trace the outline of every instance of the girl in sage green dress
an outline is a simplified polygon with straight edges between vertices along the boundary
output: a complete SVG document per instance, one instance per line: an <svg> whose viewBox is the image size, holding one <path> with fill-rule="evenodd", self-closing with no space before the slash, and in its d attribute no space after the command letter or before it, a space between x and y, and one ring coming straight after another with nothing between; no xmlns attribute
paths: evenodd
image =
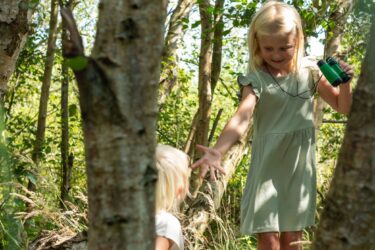
<svg viewBox="0 0 375 250"><path fill-rule="evenodd" d="M246 130L252 116L254 130L253 137L251 165L241 204L241 233L246 234L257 234L258 249L302 249L299 245L290 243L301 240L303 229L314 224L314 218L316 203L315 144L313 117L313 98L315 91L337 112L348 114L351 104L351 93L350 82L334 87L323 77L317 77L319 73L315 61L304 57L304 37L300 17L295 8L287 4L276 1L268 1L255 15L251 23L248 34L249 57L248 72L246 76L239 77L238 81L242 88L241 92L242 96L238 109L226 125L213 148L196 145L204 153L203 157L193 164L192 168L201 167L201 178L210 170L211 179L215 179L214 170L226 173L221 165L221 158ZM353 75L352 67L340 60L340 65L349 76Z"/></svg>

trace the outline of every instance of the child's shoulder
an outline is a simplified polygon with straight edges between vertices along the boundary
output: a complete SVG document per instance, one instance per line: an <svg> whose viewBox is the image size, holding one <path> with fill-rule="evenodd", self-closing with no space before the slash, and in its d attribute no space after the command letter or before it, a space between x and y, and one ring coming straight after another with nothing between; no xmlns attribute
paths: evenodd
<svg viewBox="0 0 375 250"><path fill-rule="evenodd" d="M159 236L165 237L173 241L174 243L171 249L184 249L184 242L183 238L181 225L178 219L172 214L168 212L164 211L161 211L156 214L155 222L156 220L156 235Z"/></svg>
<svg viewBox="0 0 375 250"><path fill-rule="evenodd" d="M161 226L169 224L178 227L180 226L180 222L179 221L174 215L168 212L164 211L161 211L156 214L156 224Z"/></svg>

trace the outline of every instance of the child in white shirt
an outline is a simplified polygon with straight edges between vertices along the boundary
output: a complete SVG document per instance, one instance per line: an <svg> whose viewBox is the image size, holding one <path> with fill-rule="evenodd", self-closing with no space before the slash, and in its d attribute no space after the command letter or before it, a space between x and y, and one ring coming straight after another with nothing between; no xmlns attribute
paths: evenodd
<svg viewBox="0 0 375 250"><path fill-rule="evenodd" d="M159 144L156 150L156 166L158 170L158 180L156 186L156 236L157 234L155 248L157 250L184 250L184 241L180 222L173 214L178 211L178 206L188 193L190 172L189 165L189 158L187 154L173 147L165 145Z"/></svg>

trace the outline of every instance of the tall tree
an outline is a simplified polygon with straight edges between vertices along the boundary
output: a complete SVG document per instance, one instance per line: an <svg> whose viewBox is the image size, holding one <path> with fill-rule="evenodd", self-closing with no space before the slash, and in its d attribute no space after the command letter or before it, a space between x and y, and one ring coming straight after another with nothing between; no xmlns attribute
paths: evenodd
<svg viewBox="0 0 375 250"><path fill-rule="evenodd" d="M224 27L223 15L224 11L224 6L225 0L218 0L215 2L214 15L213 19L214 21L214 32L213 37L212 60L211 64L212 63L211 67L212 71L211 76L211 90L213 94L219 78L221 72L222 52L223 43Z"/></svg>
<svg viewBox="0 0 375 250"><path fill-rule="evenodd" d="M103 0L99 6L99 15L95 45L90 58L84 57L83 46L71 13L64 9L63 14L64 19L69 28L70 40L64 40L64 53L69 59L78 83L85 143L86 165L88 184L89 218L89 249L154 249L154 211L154 191L157 175L154 163L155 135L157 112L157 92L159 79L166 5L166 1L155 0L151 1Z"/></svg>
<svg viewBox="0 0 375 250"><path fill-rule="evenodd" d="M32 5L35 1L21 0L1 0L0 7L0 104L2 105L4 101L4 95L7 90L7 84L10 77L14 70L17 58L25 43L29 31L29 27L31 20L32 10L33 12Z"/></svg>
<svg viewBox="0 0 375 250"><path fill-rule="evenodd" d="M226 175L221 177L216 181L203 181L199 178L199 174L196 172L192 175L191 182L194 199L188 201L188 207L185 212L186 216L183 224L189 229L188 242L198 250L204 241L203 235L210 223L215 217L216 211L220 206L221 199L229 181L233 175L237 166L243 157L249 146L249 141L252 134L252 124L247 130L223 158L222 164L226 171ZM212 47L212 59L209 64L203 63L205 66L201 72L204 74L209 71L211 77L205 81L210 84L205 85L204 91L209 90L209 93L213 93L217 84L221 70L223 32L224 28L223 15L223 7L226 0L217 0L215 4L213 20L207 22L214 22L213 28L207 28L206 32L210 32L210 29L213 29L212 40L211 39ZM198 110L194 118L187 145L186 152L192 143L208 143L200 140L193 129L201 129L198 119L200 111ZM201 101L206 104L201 106L203 107L211 105L211 101L206 98ZM202 133L200 136L207 139L208 135L208 129L204 137ZM207 33L202 35L202 40L207 38ZM203 40L201 45L205 44ZM201 47L201 55L203 47ZM205 96L205 92L201 95Z"/></svg>
<svg viewBox="0 0 375 250"><path fill-rule="evenodd" d="M61 208L65 208L65 201L68 200L68 196L70 188L70 183L71 175L73 164L73 155L69 153L69 111L68 107L69 103L69 84L70 80L69 77L69 70L66 59L64 57L62 65L61 97L61 175L62 173L60 192L60 204ZM67 40L67 30L64 24L62 32L62 40ZM73 4L72 0L66 5L71 9ZM64 6L60 0L60 6Z"/></svg>
<svg viewBox="0 0 375 250"><path fill-rule="evenodd" d="M50 86L51 84L52 73L55 51L56 38L57 34L57 25L58 9L57 0L51 0L51 7L49 27L49 32L47 44L47 49L44 68L44 72L42 80L41 95L40 99L39 108L37 127L36 136L33 150L32 155L32 159L36 167L34 171L35 176L37 176L39 164L41 156L45 135L47 112ZM36 187L36 184L29 180L28 187L29 190L35 191Z"/></svg>
<svg viewBox="0 0 375 250"><path fill-rule="evenodd" d="M346 249L356 250L363 249L374 249L375 241L375 123L375 74L374 70L375 64L375 15L373 14L372 20L371 37L369 41L367 50L356 89L353 96L353 103L337 165L329 192L326 198L326 205L322 214L314 242L314 249L333 249L337 250Z"/></svg>
<svg viewBox="0 0 375 250"><path fill-rule="evenodd" d="M209 1L199 1L199 8L201 20L201 45L199 59L198 91L199 99L199 107L194 117L189 135L184 150L194 156L194 149L191 145L199 144L204 145L208 145L208 135L211 112L211 105L214 91L221 71L222 49L223 31L224 27L223 18L223 12L224 0L216 0L214 9L211 5Z"/></svg>
<svg viewBox="0 0 375 250"><path fill-rule="evenodd" d="M184 34L184 24L189 15L195 0L179 0L175 9L174 10L169 22L167 35L165 39L162 57L161 74L159 96L159 105L162 106L168 96L176 84L177 78L177 70L178 66L177 55L177 49L179 48L182 38Z"/></svg>
<svg viewBox="0 0 375 250"><path fill-rule="evenodd" d="M198 144L207 145L208 141L208 133L210 118L211 110L212 94L211 90L212 58L213 25L212 18L212 11L210 11L211 6L210 1L204 0L199 2L199 10L201 18L201 45L199 59L199 73L198 77L199 101L199 107L197 113L197 125L196 135L193 141Z"/></svg>
<svg viewBox="0 0 375 250"><path fill-rule="evenodd" d="M195 153L194 147L191 145L199 144L207 146L208 144L208 136L211 112L212 94L212 88L211 84L212 74L212 55L213 49L212 45L214 34L213 30L214 26L212 7L209 0L199 1L199 7L201 27L201 40L199 60L198 87L199 107L193 119L192 124L184 150L194 157ZM190 182L191 184L191 190L194 195L195 196L198 191L201 184L201 180L199 176L198 171L194 171Z"/></svg>

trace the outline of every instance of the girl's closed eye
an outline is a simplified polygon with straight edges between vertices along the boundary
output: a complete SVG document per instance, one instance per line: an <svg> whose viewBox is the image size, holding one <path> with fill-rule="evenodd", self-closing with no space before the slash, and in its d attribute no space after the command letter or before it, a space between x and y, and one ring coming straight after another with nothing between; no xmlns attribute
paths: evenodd
<svg viewBox="0 0 375 250"><path fill-rule="evenodd" d="M294 48L295 47L291 45L291 46L282 47L281 49L282 51L286 51Z"/></svg>

